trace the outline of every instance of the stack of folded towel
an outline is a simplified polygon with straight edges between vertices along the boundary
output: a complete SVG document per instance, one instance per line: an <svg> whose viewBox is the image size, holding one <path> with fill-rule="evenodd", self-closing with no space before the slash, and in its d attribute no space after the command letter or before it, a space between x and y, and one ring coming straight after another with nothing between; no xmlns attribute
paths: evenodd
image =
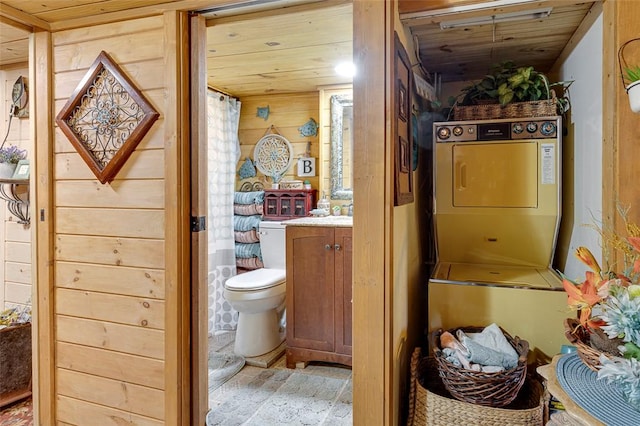
<svg viewBox="0 0 640 426"><path fill-rule="evenodd" d="M517 367L519 355L504 335L501 329L495 323L485 327L481 333L465 333L462 329L458 329L455 336L448 332L442 333L440 337L440 345L445 358L454 365L470 370L480 371L488 373L508 370Z"/></svg>
<svg viewBox="0 0 640 426"><path fill-rule="evenodd" d="M249 270L263 268L262 256L259 243L259 224L262 219L264 196L264 191L253 191L251 192L235 192L234 197L234 224L236 267Z"/></svg>

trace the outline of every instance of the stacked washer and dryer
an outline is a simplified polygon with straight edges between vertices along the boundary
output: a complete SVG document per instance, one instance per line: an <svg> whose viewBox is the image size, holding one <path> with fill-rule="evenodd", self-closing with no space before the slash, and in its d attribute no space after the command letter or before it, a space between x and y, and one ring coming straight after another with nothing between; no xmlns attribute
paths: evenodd
<svg viewBox="0 0 640 426"><path fill-rule="evenodd" d="M524 118L434 123L434 223L438 260L428 284L428 316L429 330L498 324L512 335L527 340L532 350L531 355L541 362L560 352L561 345L565 343L563 321L569 315L560 275L551 268L560 223L561 199L561 117Z"/></svg>

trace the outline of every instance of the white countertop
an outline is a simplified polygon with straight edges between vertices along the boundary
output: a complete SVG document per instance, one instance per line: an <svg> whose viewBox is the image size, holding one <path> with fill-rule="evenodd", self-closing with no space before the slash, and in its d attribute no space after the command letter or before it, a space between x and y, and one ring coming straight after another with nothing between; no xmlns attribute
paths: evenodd
<svg viewBox="0 0 640 426"><path fill-rule="evenodd" d="M307 217L288 220L281 222L287 226L322 226L345 227L352 227L353 223L353 217L344 215L337 216L329 215L330 216L316 217Z"/></svg>

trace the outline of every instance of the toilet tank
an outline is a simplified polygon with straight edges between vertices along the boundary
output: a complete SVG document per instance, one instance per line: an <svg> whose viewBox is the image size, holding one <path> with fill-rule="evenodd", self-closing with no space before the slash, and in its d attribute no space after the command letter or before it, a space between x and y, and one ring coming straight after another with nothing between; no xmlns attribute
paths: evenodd
<svg viewBox="0 0 640 426"><path fill-rule="evenodd" d="M285 226L282 222L276 221L261 221L259 230L260 244L264 268L275 269L286 269L285 264L286 251Z"/></svg>

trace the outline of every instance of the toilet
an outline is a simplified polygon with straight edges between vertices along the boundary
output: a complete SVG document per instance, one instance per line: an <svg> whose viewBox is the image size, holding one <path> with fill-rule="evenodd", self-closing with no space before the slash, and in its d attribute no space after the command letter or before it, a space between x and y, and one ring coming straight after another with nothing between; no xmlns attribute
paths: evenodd
<svg viewBox="0 0 640 426"><path fill-rule="evenodd" d="M234 352L245 357L252 357L264 354L278 347L284 338L284 333L280 333L280 319L284 306L286 287L285 250L285 226L282 222L261 221L259 226L260 246L264 267L231 277L225 282L223 296L239 314L235 340Z"/></svg>

